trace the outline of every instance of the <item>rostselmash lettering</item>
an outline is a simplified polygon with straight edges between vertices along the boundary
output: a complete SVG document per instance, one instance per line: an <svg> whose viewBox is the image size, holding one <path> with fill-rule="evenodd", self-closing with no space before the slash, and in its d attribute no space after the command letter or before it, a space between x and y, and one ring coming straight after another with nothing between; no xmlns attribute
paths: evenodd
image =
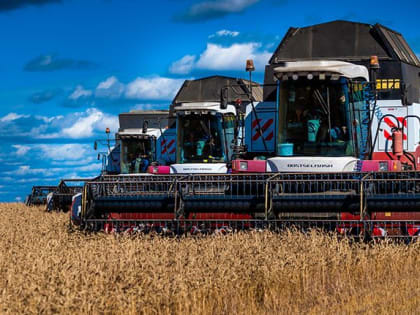
<svg viewBox="0 0 420 315"><path fill-rule="evenodd" d="M210 171L213 169L209 168L183 168L184 171Z"/></svg>
<svg viewBox="0 0 420 315"><path fill-rule="evenodd" d="M332 164L287 164L287 167L290 168L332 168L335 166Z"/></svg>

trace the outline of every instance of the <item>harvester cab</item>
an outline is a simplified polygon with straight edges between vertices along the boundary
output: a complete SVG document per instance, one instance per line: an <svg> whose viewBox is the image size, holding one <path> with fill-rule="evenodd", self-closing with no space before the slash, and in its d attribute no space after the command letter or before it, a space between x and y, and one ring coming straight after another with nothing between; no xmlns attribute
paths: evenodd
<svg viewBox="0 0 420 315"><path fill-rule="evenodd" d="M369 115L369 109L364 99L364 90L369 88L366 83L369 79L366 67L340 61L300 61L284 63L285 65L274 68L274 74L279 83L278 137L276 156L268 159L267 170L277 172L342 172L355 170L358 158L362 157L366 150Z"/></svg>
<svg viewBox="0 0 420 315"><path fill-rule="evenodd" d="M275 128L275 156L270 152L265 152L268 162L245 159L233 161L233 172L324 172L329 173L351 171L397 171L403 169L417 169L420 164L419 128L420 124L419 113L420 62L400 34L378 24L372 25L342 21L335 21L303 28L290 28L266 66L264 88L264 102L276 104L277 110L273 116ZM253 130L249 127L246 134L253 135Z"/></svg>
<svg viewBox="0 0 420 315"><path fill-rule="evenodd" d="M55 186L33 186L32 189L31 194L28 195L25 200L25 204L28 206L39 205L45 205L47 202L47 198L48 194L55 191L57 187Z"/></svg>
<svg viewBox="0 0 420 315"><path fill-rule="evenodd" d="M177 146L176 163L171 165L171 173L182 174L194 173L221 174L228 172L237 138L240 128L237 118L240 108L250 102L250 97L247 91L247 84L246 80L219 76L213 76L196 80L186 80L173 101L171 108L177 121ZM222 91L229 86L228 97L223 100L224 104L221 107ZM259 90L262 98L262 89L257 86L255 90Z"/></svg>
<svg viewBox="0 0 420 315"><path fill-rule="evenodd" d="M136 110L128 113L119 114L120 128L116 135L116 139L120 144L120 162L121 174L134 174L147 173L150 167L152 167L152 173L155 168L159 170L159 166L164 166L174 161L175 153L175 132L173 124L169 126L168 111L140 111Z"/></svg>

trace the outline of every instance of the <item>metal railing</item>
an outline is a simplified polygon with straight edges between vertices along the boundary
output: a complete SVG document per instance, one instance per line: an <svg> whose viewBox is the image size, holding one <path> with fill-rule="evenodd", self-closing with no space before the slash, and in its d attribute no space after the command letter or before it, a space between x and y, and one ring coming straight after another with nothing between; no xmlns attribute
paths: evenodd
<svg viewBox="0 0 420 315"><path fill-rule="evenodd" d="M198 214L221 213L233 214L214 224L212 217L208 215L206 220L201 220L200 225L213 224L214 228L221 226L241 225L245 228L260 226L290 226L298 224L301 228L307 227L326 227L330 224L337 228L340 224L347 231L346 225L351 224L351 230L373 230L375 226L384 226L387 230L399 226L400 230L408 231L407 227L403 228L403 222L420 223L420 172L404 172L358 173L334 173L220 174L169 175L151 176L102 176L85 184L82 206L82 219L87 227L93 224L107 224L111 222L132 226L149 223L147 216L130 221L109 220L108 213L160 213L173 214L170 219L160 220L158 226L175 225L180 229L179 224L191 224L194 217ZM350 220L342 220L345 212ZM237 219L240 214L249 216ZM367 224L373 228L367 229Z"/></svg>

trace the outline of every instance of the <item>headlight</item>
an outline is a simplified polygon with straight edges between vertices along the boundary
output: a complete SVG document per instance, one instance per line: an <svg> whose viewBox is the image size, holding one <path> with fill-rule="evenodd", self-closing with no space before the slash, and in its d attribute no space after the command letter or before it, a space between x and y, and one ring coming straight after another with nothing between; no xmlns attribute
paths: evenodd
<svg viewBox="0 0 420 315"><path fill-rule="evenodd" d="M240 170L244 171L248 170L248 162L244 161L241 161L240 164Z"/></svg>

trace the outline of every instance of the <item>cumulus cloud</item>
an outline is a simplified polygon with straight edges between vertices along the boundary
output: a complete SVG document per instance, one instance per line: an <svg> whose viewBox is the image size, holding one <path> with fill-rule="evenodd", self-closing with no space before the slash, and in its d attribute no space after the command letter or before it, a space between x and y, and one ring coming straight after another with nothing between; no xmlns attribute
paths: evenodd
<svg viewBox="0 0 420 315"><path fill-rule="evenodd" d="M40 144L14 145L10 146L17 151L13 153L20 158L21 163L9 163L9 165L17 165L24 164L31 161L35 158L56 165L81 165L93 163L94 159L92 155L92 146L87 144L81 143L46 144L42 143ZM27 155L28 151L31 154ZM23 167L24 170L27 167Z"/></svg>
<svg viewBox="0 0 420 315"><path fill-rule="evenodd" d="M85 144L73 143L68 144L36 144L31 147L39 151L39 156L44 159L48 159L54 161L65 161L72 162L85 159L91 152L91 146Z"/></svg>
<svg viewBox="0 0 420 315"><path fill-rule="evenodd" d="M26 182L28 176L35 175L41 177L44 181L45 177L55 177L55 181L59 182L59 178L73 178L78 177L77 173L78 174L86 173L87 172L93 176L98 174L101 166L100 163L94 163L79 167L73 171L71 167L64 167L34 168L29 165L24 165L20 166L16 169L9 171L3 172L3 174L13 176L15 182ZM18 179L14 178L15 176L20 177L18 176L26 177L22 179ZM38 177L38 182L40 179Z"/></svg>
<svg viewBox="0 0 420 315"><path fill-rule="evenodd" d="M194 69L217 70L225 71L226 70L243 70L246 59L253 59L256 67L256 70L262 72L270 57L271 57L271 53L265 50L261 50L261 43L251 42L249 43L236 43L227 47L209 42L205 50L196 61L189 65L188 69L191 71ZM173 63L170 68L171 70L177 64L181 62L182 59Z"/></svg>
<svg viewBox="0 0 420 315"><path fill-rule="evenodd" d="M133 81L126 85L125 96L127 99L138 100L144 99L147 100L171 100L176 94L184 81L183 79L176 79L161 77L156 77L148 78L138 77Z"/></svg>
<svg viewBox="0 0 420 315"><path fill-rule="evenodd" d="M214 34L209 35L209 38L222 37L226 36L227 37L237 37L240 33L237 31L232 31L224 29L218 31Z"/></svg>
<svg viewBox="0 0 420 315"><path fill-rule="evenodd" d="M30 175L45 174L49 171L46 169L34 169L30 167L32 166L26 165L22 165L17 168L17 169L13 171L5 172L3 173L10 175Z"/></svg>
<svg viewBox="0 0 420 315"><path fill-rule="evenodd" d="M0 119L1 122L9 122L20 119L21 118L27 118L31 116L29 115L17 114L12 112L8 114L1 118Z"/></svg>
<svg viewBox="0 0 420 315"><path fill-rule="evenodd" d="M229 14L239 13L245 11L249 7L255 4L261 0L210 0L208 1L202 1L198 3L194 4L190 7L183 13L175 16L175 20L182 22L192 23L210 20L220 18Z"/></svg>
<svg viewBox="0 0 420 315"><path fill-rule="evenodd" d="M90 106L94 104L94 93L91 89L87 89L81 85L77 85L74 89L67 97L63 102L62 104L66 107L71 107L73 108Z"/></svg>
<svg viewBox="0 0 420 315"><path fill-rule="evenodd" d="M78 139L87 137L91 137L95 135L100 134L108 127L115 133L118 129L118 116L107 114L95 108L90 108L83 112L73 112L63 116L62 115L49 117L40 116L22 115L14 113L10 113L4 117L0 119L0 138L6 138L10 139L11 134L17 139L21 138L25 138L34 140L39 139Z"/></svg>
<svg viewBox="0 0 420 315"><path fill-rule="evenodd" d="M22 156L26 155L26 153L30 150L30 146L22 145L12 145L12 147L16 149L15 155L16 154L18 156Z"/></svg>
<svg viewBox="0 0 420 315"><path fill-rule="evenodd" d="M79 85L78 85L74 91L70 94L68 98L71 100L77 100L81 98L85 98L90 96L92 95L92 91L86 89L85 90L83 86Z"/></svg>
<svg viewBox="0 0 420 315"><path fill-rule="evenodd" d="M96 68L96 64L90 61L84 60L79 60L68 58L61 58L54 54L49 54L45 55L41 55L31 60L24 66L24 70L30 72L47 72L66 69L83 70L91 69Z"/></svg>
<svg viewBox="0 0 420 315"><path fill-rule="evenodd" d="M110 115L102 112L95 108L87 110L84 115L80 117L70 126L61 130L61 135L70 138L77 139L89 137L93 137L94 131L101 130L105 130L107 127L114 131L114 132L118 130L119 123L117 116Z"/></svg>
<svg viewBox="0 0 420 315"><path fill-rule="evenodd" d="M223 47L219 45L209 43L205 51L201 54L199 59L196 64L197 68L216 70L240 70L244 67L245 59L254 59L254 62L261 72L264 70L264 66L268 61L272 54L266 51L260 52L257 50L262 46L258 43L234 44L228 47Z"/></svg>
<svg viewBox="0 0 420 315"><path fill-rule="evenodd" d="M123 94L125 90L125 86L114 76L111 76L104 81L100 82L97 87L95 91L95 96L99 98L105 98L116 99L120 98Z"/></svg>
<svg viewBox="0 0 420 315"><path fill-rule="evenodd" d="M47 181L51 181L58 182L59 178L92 177L99 174L101 167L101 162L96 160L96 155L91 145L83 143L71 143L57 144L43 143L43 144L15 145L11 146L12 149L23 150L31 153L19 157L19 161L23 162L19 165L10 165L0 170L0 186L5 187L9 190L14 190L9 183L31 183L36 182L40 184ZM2 151L7 150L7 146L1 145Z"/></svg>
<svg viewBox="0 0 420 315"><path fill-rule="evenodd" d="M60 0L2 0L4 1L0 1L0 11L8 11L17 9L26 6L31 6L29 5L36 6L40 6L52 3L59 3L62 1Z"/></svg>
<svg viewBox="0 0 420 315"><path fill-rule="evenodd" d="M169 71L174 74L187 74L191 72L195 64L196 58L196 56L192 55L186 55L179 60L174 62L170 67Z"/></svg>
<svg viewBox="0 0 420 315"><path fill-rule="evenodd" d="M87 89L80 85L75 88L63 103L64 106L71 107L91 106L97 104L105 105L126 103L131 104L140 101L171 100L176 94L178 90L184 81L184 79L178 79L158 76L150 77L139 77L130 82L126 83L120 82L116 76L111 76L98 83L98 85L93 90ZM183 65L179 73L190 71L187 65Z"/></svg>
<svg viewBox="0 0 420 315"><path fill-rule="evenodd" d="M132 108L131 106L130 110L153 110L166 109L168 108L168 104L162 104L156 103L158 104L148 103L137 103L139 104L135 104Z"/></svg>

